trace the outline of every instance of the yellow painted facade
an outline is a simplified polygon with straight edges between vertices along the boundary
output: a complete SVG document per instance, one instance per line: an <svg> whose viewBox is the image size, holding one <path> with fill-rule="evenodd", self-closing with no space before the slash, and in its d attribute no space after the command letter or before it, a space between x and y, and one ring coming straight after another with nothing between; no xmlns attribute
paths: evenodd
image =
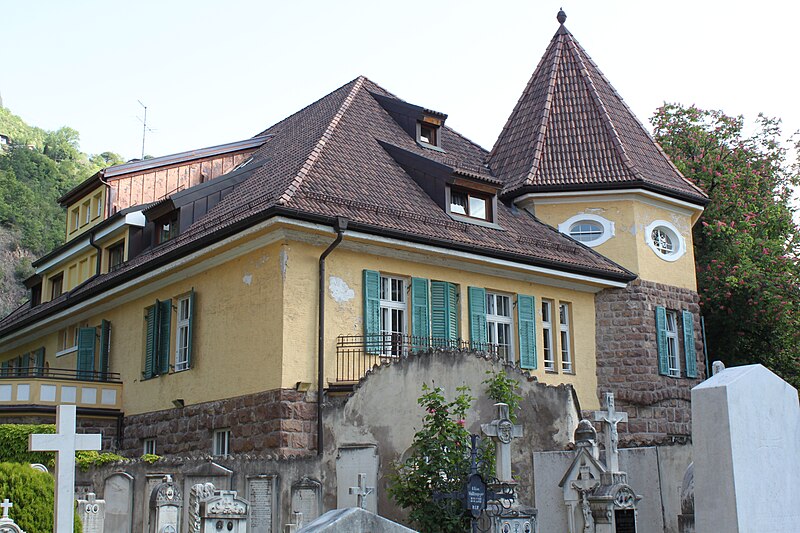
<svg viewBox="0 0 800 533"><path fill-rule="evenodd" d="M275 240L269 236L280 229L273 227L221 247L170 272L157 272L121 291L104 296L89 307L76 306L69 314L39 329L43 334L1 354L0 361L44 345L48 367L76 369L78 353L74 348L56 358L55 354L64 351L63 339L80 326L98 327L103 319L111 323L110 373L118 373L124 384L122 408L126 416L171 408L179 397L188 405L281 388L294 388L298 382L309 383L315 390L317 374L317 302L318 260L321 253L333 239L333 233L317 234L312 230L299 238L294 234L263 246L257 246L258 239ZM559 288L542 281L524 281L519 273L512 276L480 273L445 265L433 255L422 261L399 258L395 247L371 253L360 251L354 241L347 239L327 259L325 383L336 383L337 335L363 335L363 302L362 273L365 268L406 278L417 277L454 283L459 287L459 337L469 340L469 319L466 294L469 286L481 287L513 296L519 293L536 297L538 368L531 373L548 384L568 383L574 386L584 408L596 408L594 288L585 283L585 290ZM145 312L157 300L172 300L170 362L175 363L177 299L194 289L192 368L144 380ZM541 317L537 312L542 298L570 304L574 373L546 373L543 366ZM516 315L514 311L514 341L517 346ZM554 332L557 353L559 335Z"/></svg>
<svg viewBox="0 0 800 533"><path fill-rule="evenodd" d="M693 290L697 289L694 263L692 227L700 212L699 208L689 209L664 202L649 200L632 193L625 195L577 195L566 198L529 198L520 204L530 210L542 221L556 228L575 215L585 214L596 215L613 222L615 226L615 235L607 241L594 247L596 251L635 273L642 279ZM647 243L649 237L646 227L657 221L667 221L677 228L685 242L685 253L678 259L672 262L664 260Z"/></svg>
<svg viewBox="0 0 800 533"><path fill-rule="evenodd" d="M67 217L65 238L67 242L82 234L89 229L97 225L105 219L106 189L106 185L100 185L85 195L74 201L67 208Z"/></svg>

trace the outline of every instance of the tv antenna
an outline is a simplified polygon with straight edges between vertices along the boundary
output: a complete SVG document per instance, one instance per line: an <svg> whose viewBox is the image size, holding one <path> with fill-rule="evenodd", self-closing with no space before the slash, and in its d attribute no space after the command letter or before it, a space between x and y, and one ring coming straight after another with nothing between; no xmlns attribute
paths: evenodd
<svg viewBox="0 0 800 533"><path fill-rule="evenodd" d="M141 159L144 159L145 153L145 147L146 133L155 131L147 126L147 106L139 100L136 101L143 107L144 111L144 117L142 118L137 117L142 124L143 124L142 145Z"/></svg>

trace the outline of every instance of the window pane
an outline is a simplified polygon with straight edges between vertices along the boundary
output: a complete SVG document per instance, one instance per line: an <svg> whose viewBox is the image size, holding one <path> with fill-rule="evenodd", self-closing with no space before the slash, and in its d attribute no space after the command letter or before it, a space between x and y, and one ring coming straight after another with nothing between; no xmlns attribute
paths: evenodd
<svg viewBox="0 0 800 533"><path fill-rule="evenodd" d="M467 215L466 207L467 203L467 197L465 193L457 191L451 191L451 202L450 209L452 213Z"/></svg>
<svg viewBox="0 0 800 533"><path fill-rule="evenodd" d="M550 322L550 306L548 302L542 302L542 307L541 305L542 313L542 321L545 322Z"/></svg>
<svg viewBox="0 0 800 533"><path fill-rule="evenodd" d="M575 239L582 242L590 242L599 239L603 233L602 227L598 223L587 221L582 221L573 225L570 229L570 236Z"/></svg>
<svg viewBox="0 0 800 533"><path fill-rule="evenodd" d="M476 218L485 219L487 218L486 199L469 196L469 216Z"/></svg>
<svg viewBox="0 0 800 533"><path fill-rule="evenodd" d="M671 254L673 251L673 243L671 238L668 233L661 228L657 228L652 231L651 237L655 246L662 254L667 255Z"/></svg>

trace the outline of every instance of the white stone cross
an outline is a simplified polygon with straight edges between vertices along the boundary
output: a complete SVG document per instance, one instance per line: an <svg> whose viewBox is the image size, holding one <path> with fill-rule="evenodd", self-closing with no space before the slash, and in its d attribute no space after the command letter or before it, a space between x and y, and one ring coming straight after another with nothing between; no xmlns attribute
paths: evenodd
<svg viewBox="0 0 800 533"><path fill-rule="evenodd" d="M74 510L75 452L79 450L100 450L102 446L102 434L76 434L76 405L59 405L57 409L56 428L56 434L29 434L29 451L52 451L56 453L55 484L55 500L54 533L72 533L74 525Z"/></svg>
<svg viewBox="0 0 800 533"><path fill-rule="evenodd" d="M357 496L357 506L362 509L366 509L366 497L374 491L374 487L366 487L366 473L358 473L358 487L349 487L349 494Z"/></svg>
<svg viewBox="0 0 800 533"><path fill-rule="evenodd" d="M9 518L8 514L10 508L14 506L13 505L6 497L1 504L0 502L0 507L4 508L3 509L3 513L2 517L3 519L7 519Z"/></svg>
<svg viewBox="0 0 800 533"><path fill-rule="evenodd" d="M504 483L515 483L512 476L511 459L511 440L522 436L523 430L522 425L514 425L509 418L509 408L507 404L503 403L496 403L497 413L498 418L487 424L481 424L481 431L488 436L492 437L496 444L496 475L499 482Z"/></svg>
<svg viewBox="0 0 800 533"><path fill-rule="evenodd" d="M617 426L618 422L628 422L628 417L627 413L615 411L615 407L614 396L612 392L605 392L606 411L594 411L594 420L605 423L603 429L606 454L606 467L611 473L619 472L618 442L619 440Z"/></svg>

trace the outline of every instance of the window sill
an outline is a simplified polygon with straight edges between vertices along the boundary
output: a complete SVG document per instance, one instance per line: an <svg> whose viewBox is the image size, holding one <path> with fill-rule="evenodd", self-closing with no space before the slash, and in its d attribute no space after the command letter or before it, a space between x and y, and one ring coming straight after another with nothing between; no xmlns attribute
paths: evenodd
<svg viewBox="0 0 800 533"><path fill-rule="evenodd" d="M55 357L59 357L64 356L77 351L78 350L77 345L76 345L69 348L56 352Z"/></svg>
<svg viewBox="0 0 800 533"><path fill-rule="evenodd" d="M448 210L448 214L453 220L466 223L475 225L499 230L504 231L502 227L496 223L463 215L453 213Z"/></svg>
<svg viewBox="0 0 800 533"><path fill-rule="evenodd" d="M548 374L557 375L559 372L557 370L553 369L545 369L545 373Z"/></svg>
<svg viewBox="0 0 800 533"><path fill-rule="evenodd" d="M417 144L421 147L425 149L428 149L442 153L447 153L444 149L438 146L437 146L423 142L424 141L416 140Z"/></svg>

